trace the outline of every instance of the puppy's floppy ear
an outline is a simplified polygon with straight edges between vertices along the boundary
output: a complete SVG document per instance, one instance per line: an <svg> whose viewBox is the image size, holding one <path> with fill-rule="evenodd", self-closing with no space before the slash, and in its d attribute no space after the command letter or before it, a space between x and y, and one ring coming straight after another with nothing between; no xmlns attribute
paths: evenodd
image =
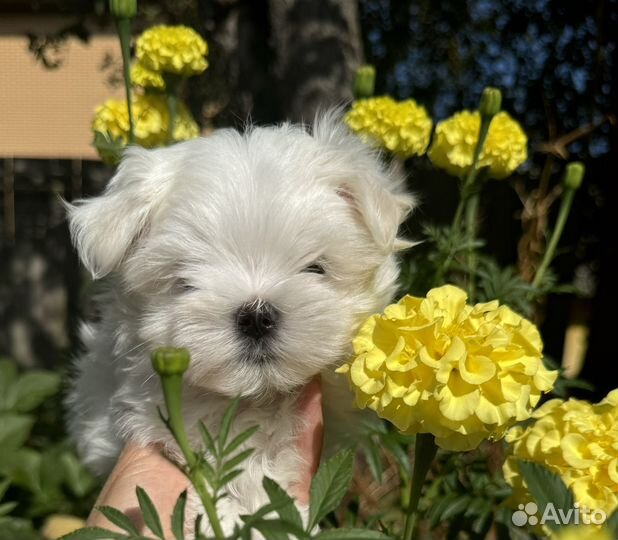
<svg viewBox="0 0 618 540"><path fill-rule="evenodd" d="M340 180L337 189L338 194L356 210L377 244L385 251L395 251L411 247L414 243L397 237L399 227L416 205L415 198L404 191L405 177L401 166L394 160L389 167L384 164L379 153L361 141L359 137L349 131L341 119L342 113L341 109L335 109L315 118L313 136L327 148L326 154L333 161L337 161L347 173L347 177Z"/></svg>
<svg viewBox="0 0 618 540"><path fill-rule="evenodd" d="M361 175L353 181L342 184L337 190L338 194L348 202L356 210L370 232L377 245L384 251L398 251L412 247L414 243L397 236L399 227L404 221L415 205L415 201L413 195L391 190L387 185L367 175Z"/></svg>
<svg viewBox="0 0 618 540"><path fill-rule="evenodd" d="M94 198L77 200L72 204L66 204L71 235L74 244L83 263L95 279L105 276L117 268L138 236L147 228L150 219L167 192L171 181L160 156L161 150L147 150L135 146L126 150L121 163L115 175L110 181L102 194Z"/></svg>

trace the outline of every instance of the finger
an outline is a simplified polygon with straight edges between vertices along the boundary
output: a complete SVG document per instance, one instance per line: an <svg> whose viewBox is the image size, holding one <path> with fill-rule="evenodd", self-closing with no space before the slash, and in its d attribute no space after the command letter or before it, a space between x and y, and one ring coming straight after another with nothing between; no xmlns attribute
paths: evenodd
<svg viewBox="0 0 618 540"><path fill-rule="evenodd" d="M322 387L320 377L316 375L305 387L299 396L297 404L297 413L302 421L302 427L296 439L297 450L304 463L297 482L291 489L292 495L296 497L299 502L306 504L309 500L309 491L312 479L319 466L323 439Z"/></svg>
<svg viewBox="0 0 618 540"><path fill-rule="evenodd" d="M112 530L118 530L96 508L100 506L111 506L119 510L132 520L139 531L143 533L147 532L141 514L136 494L136 487L140 485L144 489L152 500L161 518L162 524L166 538L171 536L171 528L170 517L179 494L189 487L189 482L182 472L166 458L161 453L158 447L154 446L141 447L134 443L128 443L122 452L112 472L106 482L88 519L88 526L97 526Z"/></svg>

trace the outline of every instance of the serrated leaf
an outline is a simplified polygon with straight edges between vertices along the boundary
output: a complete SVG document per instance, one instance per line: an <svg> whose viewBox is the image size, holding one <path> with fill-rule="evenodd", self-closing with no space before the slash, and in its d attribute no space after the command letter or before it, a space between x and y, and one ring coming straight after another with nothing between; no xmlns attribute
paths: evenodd
<svg viewBox="0 0 618 540"><path fill-rule="evenodd" d="M165 540L160 519L156 509L152 501L145 491L139 485L136 489L136 493L144 522L151 531L162 540Z"/></svg>
<svg viewBox="0 0 618 540"><path fill-rule="evenodd" d="M127 537L122 534L109 531L99 527L86 527L63 536L58 539L61 540L109 540L124 539Z"/></svg>
<svg viewBox="0 0 618 540"><path fill-rule="evenodd" d="M187 491L185 490L179 496L173 510L171 524L172 532L176 540L184 540L184 532L185 510L186 503L187 497Z"/></svg>
<svg viewBox="0 0 618 540"><path fill-rule="evenodd" d="M226 409L223 415L221 422L219 426L218 439L218 444L219 452L221 452L225 446L233 420L234 420L240 401L240 397L235 397L230 403Z"/></svg>
<svg viewBox="0 0 618 540"><path fill-rule="evenodd" d="M566 512L574 507L574 496L564 483L561 477L544 467L536 463L521 460L516 463L529 493L539 507L541 514L550 503L557 509L561 509ZM556 530L561 526L550 519L547 523L548 528Z"/></svg>
<svg viewBox="0 0 618 540"><path fill-rule="evenodd" d="M53 372L39 371L30 371L20 376L16 384L16 398L15 409L20 412L29 412L36 408L46 399L56 394L59 390L61 379L59 375Z"/></svg>
<svg viewBox="0 0 618 540"><path fill-rule="evenodd" d="M362 529L334 529L322 531L317 535L312 538L322 540L392 540L392 537L385 534L379 531L375 531Z"/></svg>
<svg viewBox="0 0 618 540"><path fill-rule="evenodd" d="M0 416L0 447L4 450L16 449L22 446L28 438L35 420L32 416L23 414L9 413L2 413Z"/></svg>
<svg viewBox="0 0 618 540"><path fill-rule="evenodd" d="M317 472L312 481L310 491L310 504L309 519L307 530L312 530L318 524L321 519L338 506L345 494L352 477L353 467L353 454L348 450L344 450L339 452L325 462L321 464Z"/></svg>
<svg viewBox="0 0 618 540"><path fill-rule="evenodd" d="M213 454L217 454L215 442L210 432L206 427L203 422L200 421L198 424L198 429L200 433L202 439L207 450L208 450Z"/></svg>
<svg viewBox="0 0 618 540"><path fill-rule="evenodd" d="M119 510L109 506L101 506L96 509L107 518L112 523L130 534L130 535L139 536L140 534L131 519Z"/></svg>
<svg viewBox="0 0 618 540"><path fill-rule="evenodd" d="M278 507L277 512L280 518L302 527L302 518L293 500L287 492L273 480L267 477L264 477L262 484L265 491L271 502L274 504L283 503Z"/></svg>
<svg viewBox="0 0 618 540"><path fill-rule="evenodd" d="M256 425L251 427L238 435L231 441L223 451L222 455L225 456L230 454L234 451L241 445L245 442L259 430L259 426Z"/></svg>
<svg viewBox="0 0 618 540"><path fill-rule="evenodd" d="M249 448L237 454L233 457L226 461L223 466L222 471L224 474L233 469L239 465L243 462L254 452L254 448Z"/></svg>

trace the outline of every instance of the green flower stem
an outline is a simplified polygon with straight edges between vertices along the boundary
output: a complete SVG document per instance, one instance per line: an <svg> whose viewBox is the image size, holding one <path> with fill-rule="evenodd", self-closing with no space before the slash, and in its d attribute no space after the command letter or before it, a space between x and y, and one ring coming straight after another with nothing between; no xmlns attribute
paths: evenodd
<svg viewBox="0 0 618 540"><path fill-rule="evenodd" d="M131 33L131 22L129 18L117 18L116 23L121 49L123 68L123 76L126 96L129 124L129 142L133 143L135 138L134 133L134 121L132 108L131 91L130 65L131 59L130 47Z"/></svg>
<svg viewBox="0 0 618 540"><path fill-rule="evenodd" d="M168 112L168 116L169 120L168 125L167 144L170 145L174 143L174 137L175 123L177 114L177 110L178 100L175 92L166 91L166 101Z"/></svg>
<svg viewBox="0 0 618 540"><path fill-rule="evenodd" d="M170 145L175 142L174 136L178 107L178 92L182 79L178 75L172 74L164 74L163 76L165 83L166 102L168 114L168 123L167 144Z"/></svg>
<svg viewBox="0 0 618 540"><path fill-rule="evenodd" d="M415 443L414 466L410 488L409 502L404 527L403 540L411 540L415 537L418 521L418 506L422 492L423 485L437 450L433 435L429 434L417 434Z"/></svg>
<svg viewBox="0 0 618 540"><path fill-rule="evenodd" d="M198 457L191 449L182 414L182 378L188 362L182 367L183 359L189 356L186 350L160 349L153 353L153 366L160 376L162 385L166 409L168 414L167 424L182 453L187 464L187 469L185 473L191 482L201 500L212 528L214 536L217 540L224 540L225 536L216 509L216 505L207 487L207 483L199 467ZM179 370L179 359L181 366Z"/></svg>
<svg viewBox="0 0 618 540"><path fill-rule="evenodd" d="M571 209L575 193L575 189L566 189L563 195L558 217L548 245L546 249L542 260L535 274L532 284L533 287L538 287L540 284L555 255L555 252L562 234Z"/></svg>

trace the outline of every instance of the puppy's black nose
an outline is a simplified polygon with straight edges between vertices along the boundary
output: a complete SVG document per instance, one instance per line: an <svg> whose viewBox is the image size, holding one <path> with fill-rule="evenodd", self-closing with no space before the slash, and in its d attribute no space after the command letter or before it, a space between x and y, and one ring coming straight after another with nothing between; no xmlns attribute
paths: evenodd
<svg viewBox="0 0 618 540"><path fill-rule="evenodd" d="M270 334L275 330L279 317L279 313L270 303L259 301L243 304L236 314L236 323L239 330L245 335L254 339L260 339Z"/></svg>

